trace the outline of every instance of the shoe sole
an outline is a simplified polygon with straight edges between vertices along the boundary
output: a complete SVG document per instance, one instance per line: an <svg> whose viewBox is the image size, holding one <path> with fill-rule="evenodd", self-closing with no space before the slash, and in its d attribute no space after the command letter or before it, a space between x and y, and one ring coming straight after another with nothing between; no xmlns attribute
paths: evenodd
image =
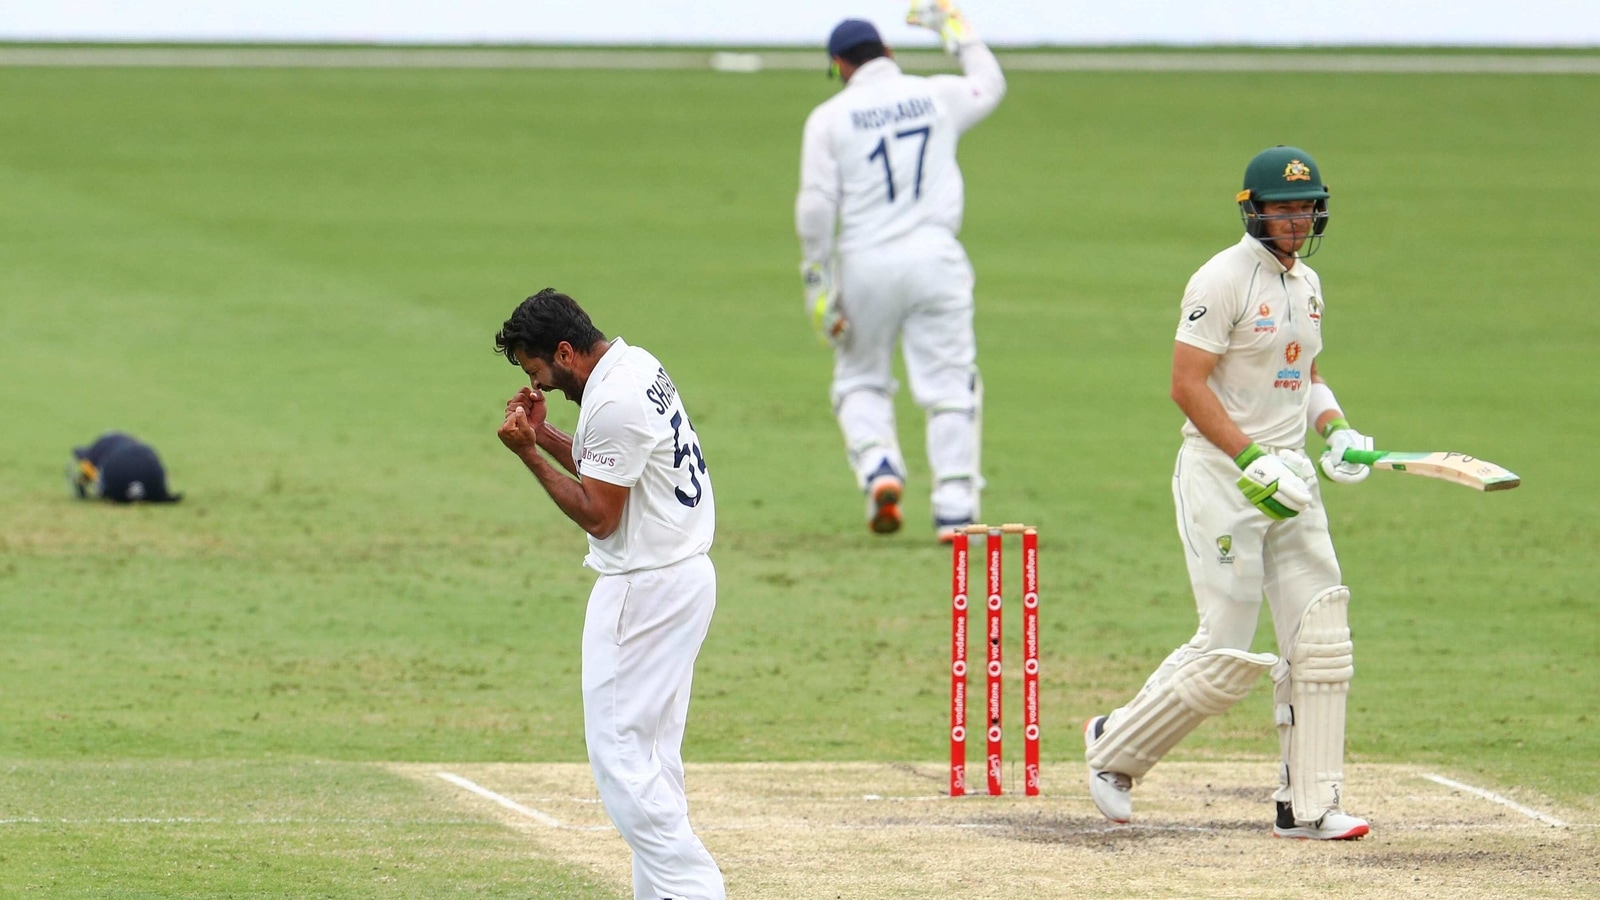
<svg viewBox="0 0 1600 900"><path fill-rule="evenodd" d="M899 506L901 495L901 486L891 483L885 483L877 488L872 495L874 513L869 523L870 530L877 534L890 534L900 531L903 520Z"/></svg>
<svg viewBox="0 0 1600 900"><path fill-rule="evenodd" d="M1300 840L1357 840L1369 834L1370 830L1369 825L1361 824L1339 834L1325 834L1312 829L1298 827L1287 829L1274 825L1274 835L1280 838Z"/></svg>

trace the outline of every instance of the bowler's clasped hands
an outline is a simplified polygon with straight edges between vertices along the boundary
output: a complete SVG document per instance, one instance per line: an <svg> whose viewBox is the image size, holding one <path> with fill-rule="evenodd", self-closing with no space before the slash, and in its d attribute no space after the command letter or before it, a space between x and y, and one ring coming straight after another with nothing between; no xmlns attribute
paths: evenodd
<svg viewBox="0 0 1600 900"><path fill-rule="evenodd" d="M545 422L547 413L544 393L536 388L524 386L506 403L505 418L497 433L504 446L521 456L537 448L537 427Z"/></svg>

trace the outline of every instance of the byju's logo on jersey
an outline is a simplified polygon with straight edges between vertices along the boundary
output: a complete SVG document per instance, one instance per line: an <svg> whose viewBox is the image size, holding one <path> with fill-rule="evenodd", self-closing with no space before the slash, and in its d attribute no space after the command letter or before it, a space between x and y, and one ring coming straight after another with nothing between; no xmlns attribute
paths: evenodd
<svg viewBox="0 0 1600 900"><path fill-rule="evenodd" d="M597 454L586 448L584 448L581 455L581 461L608 468L614 468L617 464L617 460L615 456L608 456Z"/></svg>

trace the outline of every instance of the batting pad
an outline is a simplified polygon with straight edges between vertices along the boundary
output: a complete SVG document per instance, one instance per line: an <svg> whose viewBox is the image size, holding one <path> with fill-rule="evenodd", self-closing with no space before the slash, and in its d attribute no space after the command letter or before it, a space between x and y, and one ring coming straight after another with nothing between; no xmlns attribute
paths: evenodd
<svg viewBox="0 0 1600 900"><path fill-rule="evenodd" d="M1314 597L1302 619L1299 634L1288 660L1289 710L1277 710L1278 727L1289 734L1285 743L1292 804L1296 820L1315 821L1328 809L1342 806L1343 759L1347 697L1353 673L1353 647L1348 622L1349 589L1338 585Z"/></svg>
<svg viewBox="0 0 1600 900"><path fill-rule="evenodd" d="M1221 714L1248 694L1255 681L1279 660L1272 654L1254 654L1241 650L1223 649L1204 653L1181 664L1161 686L1141 691L1089 751L1088 764L1092 769L1121 773L1138 779L1207 717Z"/></svg>

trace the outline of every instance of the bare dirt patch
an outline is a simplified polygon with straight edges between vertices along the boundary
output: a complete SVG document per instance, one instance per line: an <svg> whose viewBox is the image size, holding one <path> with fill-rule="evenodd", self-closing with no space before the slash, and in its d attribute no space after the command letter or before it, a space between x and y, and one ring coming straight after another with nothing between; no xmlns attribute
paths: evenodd
<svg viewBox="0 0 1600 900"><path fill-rule="evenodd" d="M1275 762L1163 763L1136 790L1135 823L1116 827L1094 811L1078 766L1046 766L1043 797L944 797L942 766L881 764L707 764L688 767L691 813L697 830L724 870L731 898L993 898L1174 897L1281 898L1292 896L1416 898L1600 897L1600 829L1576 812L1519 793L1516 801L1566 823L1562 828L1425 779L1417 766L1348 766L1349 811L1368 817L1374 832L1361 842L1316 843L1276 839L1270 834ZM522 831L552 857L590 869L622 890L630 883L628 850L610 827L585 765L477 764L455 766L406 764L394 768ZM539 814L536 819L438 779L439 771L454 772Z"/></svg>

